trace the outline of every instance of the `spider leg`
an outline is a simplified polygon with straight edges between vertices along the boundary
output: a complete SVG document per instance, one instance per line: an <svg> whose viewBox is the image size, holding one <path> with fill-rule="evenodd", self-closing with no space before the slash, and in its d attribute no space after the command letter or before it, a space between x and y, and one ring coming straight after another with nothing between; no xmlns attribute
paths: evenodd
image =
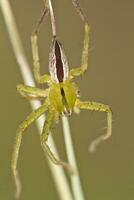
<svg viewBox="0 0 134 200"><path fill-rule="evenodd" d="M63 161L56 157L52 151L51 150L47 143L48 138L50 131L51 126L54 119L54 113L51 109L48 113L47 117L44 124L43 129L41 136L41 145L43 149L43 151L47 153L48 156L53 163L57 165L61 165L67 169L71 174L74 173L74 172L70 165L67 163Z"/></svg>
<svg viewBox="0 0 134 200"><path fill-rule="evenodd" d="M72 4L73 4L76 10L80 16L83 21L88 24L88 20L81 7L80 6L79 0L72 0Z"/></svg>
<svg viewBox="0 0 134 200"><path fill-rule="evenodd" d="M93 111L103 112L107 113L107 132L106 134L99 137L92 142L89 148L90 153L91 152L94 152L96 148L97 145L104 140L108 139L111 136L112 132L112 112L109 106L107 105L95 102L82 102L79 100L77 100L76 106L81 109L87 109Z"/></svg>
<svg viewBox="0 0 134 200"><path fill-rule="evenodd" d="M72 4L73 4L76 10L85 24L85 30L84 41L82 53L81 63L81 67L78 67L74 69L70 70L70 78L74 78L73 77L82 75L87 69L88 63L88 57L89 41L89 36L90 28L88 20L81 7L80 8L79 0L72 0Z"/></svg>
<svg viewBox="0 0 134 200"><path fill-rule="evenodd" d="M37 40L37 35L41 24L48 14L49 12L48 3L46 0L45 8L44 6L43 12L39 20L36 25L35 29L32 34L31 37L32 54L33 56L34 71L34 75L37 82L41 84L46 82L50 82L50 76L46 74L42 75L40 75L40 67L39 54Z"/></svg>
<svg viewBox="0 0 134 200"><path fill-rule="evenodd" d="M23 85L24 84L19 84L18 86L17 84L17 89L22 96L26 98L35 100L38 99L36 100L40 99L43 99L48 96L49 89L45 89L45 90L31 86Z"/></svg>
<svg viewBox="0 0 134 200"><path fill-rule="evenodd" d="M36 110L31 113L20 125L17 130L16 135L16 136L13 152L12 156L11 167L13 174L16 187L16 198L19 198L20 197L21 187L21 183L19 177L19 175L17 169L17 165L19 153L20 145L21 145L22 135L26 128L38 118L47 110L48 104L46 101L45 104L44 104Z"/></svg>
<svg viewBox="0 0 134 200"><path fill-rule="evenodd" d="M70 77L71 79L75 77L75 76L79 76L83 74L87 69L88 63L88 57L89 41L89 37L90 27L86 22L85 27L85 29L84 40L82 54L81 63L81 67L78 67L70 70Z"/></svg>
<svg viewBox="0 0 134 200"><path fill-rule="evenodd" d="M49 9L48 0L44 0L44 7L40 17L38 21L37 22L36 26L33 32L35 32L37 34L39 31L41 25L48 15L49 13Z"/></svg>

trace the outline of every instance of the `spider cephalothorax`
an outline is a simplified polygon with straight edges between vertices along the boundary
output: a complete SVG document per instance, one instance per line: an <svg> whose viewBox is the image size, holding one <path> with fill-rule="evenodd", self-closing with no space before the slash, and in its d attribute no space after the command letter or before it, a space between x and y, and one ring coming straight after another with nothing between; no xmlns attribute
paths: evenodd
<svg viewBox="0 0 134 200"><path fill-rule="evenodd" d="M76 100L77 96L77 89L75 85L70 81L65 81L65 82L58 84L54 83L50 86L49 97L50 104L56 112L61 113L66 113L71 114L75 105Z"/></svg>

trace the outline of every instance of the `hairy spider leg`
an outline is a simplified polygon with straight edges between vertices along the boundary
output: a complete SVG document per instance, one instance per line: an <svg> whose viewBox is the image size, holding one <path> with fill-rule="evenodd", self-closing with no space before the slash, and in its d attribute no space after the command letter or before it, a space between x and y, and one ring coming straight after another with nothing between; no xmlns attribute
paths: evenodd
<svg viewBox="0 0 134 200"><path fill-rule="evenodd" d="M50 75L46 74L42 75L40 75L40 66L39 55L38 48L37 39L37 35L35 31L34 33L32 33L31 37L32 53L33 57L34 73L35 78L37 82L38 83L42 84L43 83L47 83L51 82L51 80Z"/></svg>
<svg viewBox="0 0 134 200"><path fill-rule="evenodd" d="M42 10L41 15L37 22L37 23L33 32L33 33L37 34L39 31L41 25L48 15L49 13L49 9L48 0L45 0L44 5L43 12Z"/></svg>
<svg viewBox="0 0 134 200"><path fill-rule="evenodd" d="M79 0L72 0L72 4L73 4L77 12L81 18L82 20L85 24L85 30L84 41L82 53L81 62L81 67L78 67L74 69L70 70L70 78L73 78L75 76L79 76L83 74L87 69L88 63L88 57L89 41L89 37L90 29L92 28L90 28L88 20L81 7L80 6Z"/></svg>
<svg viewBox="0 0 134 200"><path fill-rule="evenodd" d="M44 90L44 89L37 88L32 86L22 85L24 84L19 84L18 86L17 84L17 89L20 94L24 97L28 99L34 100L35 99L40 100L38 99L43 99L47 97L49 92L49 88Z"/></svg>
<svg viewBox="0 0 134 200"><path fill-rule="evenodd" d="M72 0L72 4L73 4L76 10L80 16L83 21L88 24L88 20L86 16L83 11L83 10L80 6L79 0Z"/></svg>
<svg viewBox="0 0 134 200"><path fill-rule="evenodd" d="M55 111L54 113L54 111L50 109L50 111L48 112L46 120L45 120L42 133L40 137L41 141L41 145L44 151L45 152L46 152L48 156L53 163L57 165L61 165L66 168L69 172L69 173L73 173L73 169L71 167L68 163L64 162L55 156L53 152L51 150L47 143L48 137L50 133L51 126L54 120Z"/></svg>
<svg viewBox="0 0 134 200"><path fill-rule="evenodd" d="M31 113L20 125L18 129L17 129L15 142L12 156L11 167L13 174L15 182L16 188L16 198L19 198L21 190L21 185L17 169L17 165L19 153L22 137L22 135L26 128L28 128L31 123L32 123L38 118L47 110L48 104L46 101L43 105L36 110Z"/></svg>
<svg viewBox="0 0 134 200"><path fill-rule="evenodd" d="M48 1L46 0L45 3L45 5L42 13L40 18L39 19L36 25L35 29L31 35L31 40L32 52L33 58L34 72L35 80L40 84L45 83L49 83L51 79L50 80L50 75L47 74L41 75L40 70L40 65L39 54L37 41L38 37L37 37L39 30L40 26L45 18L48 16L49 12L49 10Z"/></svg>
<svg viewBox="0 0 134 200"><path fill-rule="evenodd" d="M109 106L101 103L93 102L85 101L87 102L81 102L81 101L77 99L76 103L76 107L78 107L80 109L87 109L92 111L96 111L103 112L107 113L107 132L106 134L99 137L92 142L89 148L90 153L91 152L94 152L95 151L98 144L104 140L108 139L111 136L112 132L112 112Z"/></svg>
<svg viewBox="0 0 134 200"><path fill-rule="evenodd" d="M84 41L82 53L81 63L81 67L78 67L70 70L70 77L71 79L75 77L75 76L79 76L83 74L87 69L88 63L88 58L89 42L89 37L90 27L86 22L85 27Z"/></svg>

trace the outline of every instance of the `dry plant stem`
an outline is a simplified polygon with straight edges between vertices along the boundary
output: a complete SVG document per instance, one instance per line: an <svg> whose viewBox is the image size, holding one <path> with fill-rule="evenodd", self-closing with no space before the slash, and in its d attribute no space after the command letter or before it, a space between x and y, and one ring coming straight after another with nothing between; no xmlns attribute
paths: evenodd
<svg viewBox="0 0 134 200"><path fill-rule="evenodd" d="M33 86L35 85L32 74L29 67L27 60L25 56L21 41L20 36L19 36L14 17L8 0L0 0L0 6L2 13L3 14L7 29L15 56L19 65L22 76L25 84ZM48 158L48 161L53 177L59 196L61 200L71 200L73 199L71 194L67 180L62 167L61 166L57 166L52 163L51 163ZM41 130L42 124L45 119L43 115L41 118L37 120L37 126L40 134ZM39 101L32 101L30 102L33 110L34 109L35 109L41 105ZM56 148L53 141L52 136L50 136L49 141L55 152L57 154ZM20 185L18 185L19 189L21 189ZM16 184L20 184L18 178L18 183Z"/></svg>
<svg viewBox="0 0 134 200"><path fill-rule="evenodd" d="M75 171L75 173L70 177L71 179L71 185L74 197L75 200L83 200L85 199L84 196L82 189L80 178L75 156L72 142L72 138L71 137L69 123L67 117L63 116L65 117L62 117L63 127L64 136L65 144L67 155L67 156L69 163Z"/></svg>

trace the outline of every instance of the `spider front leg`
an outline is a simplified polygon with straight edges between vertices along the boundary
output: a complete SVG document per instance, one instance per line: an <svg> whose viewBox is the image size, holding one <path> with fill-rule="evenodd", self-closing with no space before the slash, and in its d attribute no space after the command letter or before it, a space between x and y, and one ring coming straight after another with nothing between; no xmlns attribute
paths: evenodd
<svg viewBox="0 0 134 200"><path fill-rule="evenodd" d="M37 82L41 84L46 82L50 82L50 80L51 80L49 75L45 74L44 75L40 75L40 64L39 57L38 48L37 39L37 35L35 31L31 36L32 53L33 57L34 71L34 75Z"/></svg>
<svg viewBox="0 0 134 200"><path fill-rule="evenodd" d="M36 100L37 99L43 99L48 96L49 89L45 89L45 90L31 86L23 85L24 84L19 84L18 86L17 84L17 89L20 94L24 97L28 99Z"/></svg>
<svg viewBox="0 0 134 200"><path fill-rule="evenodd" d="M107 113L107 132L106 134L101 136L93 141L90 146L89 150L91 151L89 152L94 152L96 148L97 145L102 141L107 139L111 136L112 132L112 112L109 106L107 105L95 102L82 102L79 100L77 100L76 107L78 107L80 109L87 109L92 111L96 111L103 112Z"/></svg>
<svg viewBox="0 0 134 200"><path fill-rule="evenodd" d="M75 76L79 76L83 74L87 69L88 63L88 57L89 41L89 37L90 27L86 22L85 27L85 31L84 40L82 54L81 63L81 67L76 67L78 68L72 69L70 71L70 78L74 78Z"/></svg>
<svg viewBox="0 0 134 200"><path fill-rule="evenodd" d="M44 75L40 75L40 67L39 54L37 40L37 36L40 26L45 18L48 14L49 13L49 9L47 4L48 2L46 1L45 7L41 16L38 22L37 23L36 27L31 36L32 53L33 57L34 71L34 75L37 82L41 84L46 82L50 82L50 76L46 74Z"/></svg>
<svg viewBox="0 0 134 200"><path fill-rule="evenodd" d="M73 4L77 12L80 16L83 21L88 24L88 20L84 12L83 11L83 10L80 6L79 0L72 0L72 4Z"/></svg>
<svg viewBox="0 0 134 200"><path fill-rule="evenodd" d="M87 69L88 63L88 57L89 41L89 36L90 28L88 20L81 7L80 8L79 0L72 0L72 4L73 4L76 10L85 24L85 30L84 41L82 53L81 63L81 67L80 67L70 70L70 78L73 78L75 76L79 76L83 74Z"/></svg>
<svg viewBox="0 0 134 200"><path fill-rule="evenodd" d="M43 149L43 151L47 153L48 156L53 163L57 165L61 165L66 168L69 172L70 173L72 174L73 172L73 170L69 164L63 161L56 157L55 156L53 152L51 150L47 143L48 137L50 132L51 126L54 120L54 111L50 110L48 113L47 117L44 124L43 130L41 136L41 145Z"/></svg>
<svg viewBox="0 0 134 200"><path fill-rule="evenodd" d="M46 111L48 106L48 103L47 102L44 104L36 110L31 113L19 127L17 131L16 136L14 148L12 156L11 167L13 174L15 182L16 188L16 198L19 198L20 196L21 188L21 184L18 173L17 169L17 165L19 153L20 145L21 145L22 135L26 128L32 123Z"/></svg>

